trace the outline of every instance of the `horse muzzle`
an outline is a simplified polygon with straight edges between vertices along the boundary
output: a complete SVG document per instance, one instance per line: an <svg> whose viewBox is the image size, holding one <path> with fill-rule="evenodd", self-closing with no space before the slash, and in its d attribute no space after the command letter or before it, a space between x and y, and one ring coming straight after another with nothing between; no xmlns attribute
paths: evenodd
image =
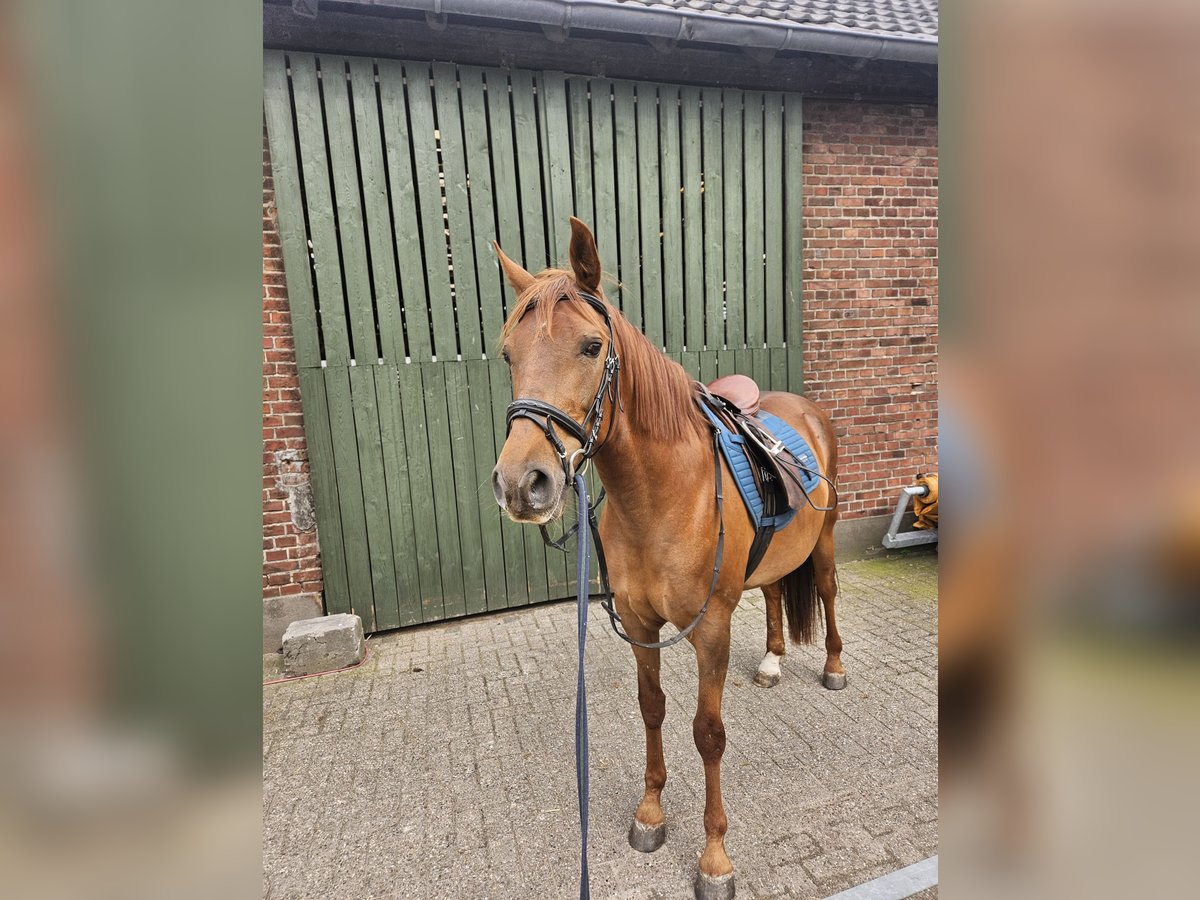
<svg viewBox="0 0 1200 900"><path fill-rule="evenodd" d="M549 468L541 464L532 462L521 465L507 466L500 462L492 472L493 491L498 504L516 522L530 524L544 524L560 516L564 507L566 479L561 469Z"/></svg>

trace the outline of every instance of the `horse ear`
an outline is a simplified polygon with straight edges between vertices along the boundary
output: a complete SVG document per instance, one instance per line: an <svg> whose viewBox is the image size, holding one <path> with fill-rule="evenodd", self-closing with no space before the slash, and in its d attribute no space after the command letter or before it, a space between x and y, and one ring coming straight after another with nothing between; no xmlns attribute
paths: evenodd
<svg viewBox="0 0 1200 900"><path fill-rule="evenodd" d="M587 225L577 218L571 216L570 221L572 232L569 251L571 264L579 287L594 294L599 288L601 273L601 266L595 240Z"/></svg>
<svg viewBox="0 0 1200 900"><path fill-rule="evenodd" d="M508 257L501 249L498 243L494 241L493 245L507 280L518 296L519 296L534 283L534 276Z"/></svg>

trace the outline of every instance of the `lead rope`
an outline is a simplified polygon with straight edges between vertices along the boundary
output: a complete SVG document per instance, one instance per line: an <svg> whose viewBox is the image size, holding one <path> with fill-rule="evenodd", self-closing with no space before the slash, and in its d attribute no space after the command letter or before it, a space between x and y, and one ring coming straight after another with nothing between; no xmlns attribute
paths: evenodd
<svg viewBox="0 0 1200 900"><path fill-rule="evenodd" d="M576 474L574 478L579 510L577 526L578 538L577 579L578 584L577 605L578 652L575 736L577 791L581 830L581 861L580 900L589 900L590 894L587 857L589 776L588 767L588 730L586 688L584 669L589 588L588 522L591 512L588 502L586 482L582 475Z"/></svg>

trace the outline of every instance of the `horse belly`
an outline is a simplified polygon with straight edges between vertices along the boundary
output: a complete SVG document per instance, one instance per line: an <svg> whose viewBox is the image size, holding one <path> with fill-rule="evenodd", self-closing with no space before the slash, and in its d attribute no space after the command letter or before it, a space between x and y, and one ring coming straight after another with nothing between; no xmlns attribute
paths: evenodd
<svg viewBox="0 0 1200 900"><path fill-rule="evenodd" d="M827 514L807 508L800 511L789 525L774 535L768 550L755 570L746 581L745 589L757 588L776 582L802 565L808 558L816 544Z"/></svg>

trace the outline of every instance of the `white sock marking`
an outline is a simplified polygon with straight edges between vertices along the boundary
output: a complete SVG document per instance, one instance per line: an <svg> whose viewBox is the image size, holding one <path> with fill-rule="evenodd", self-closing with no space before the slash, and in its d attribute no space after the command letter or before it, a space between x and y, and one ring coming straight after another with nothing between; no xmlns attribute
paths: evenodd
<svg viewBox="0 0 1200 900"><path fill-rule="evenodd" d="M767 677L779 676L781 671L780 666L781 655L768 652L763 659L758 669L759 673Z"/></svg>

